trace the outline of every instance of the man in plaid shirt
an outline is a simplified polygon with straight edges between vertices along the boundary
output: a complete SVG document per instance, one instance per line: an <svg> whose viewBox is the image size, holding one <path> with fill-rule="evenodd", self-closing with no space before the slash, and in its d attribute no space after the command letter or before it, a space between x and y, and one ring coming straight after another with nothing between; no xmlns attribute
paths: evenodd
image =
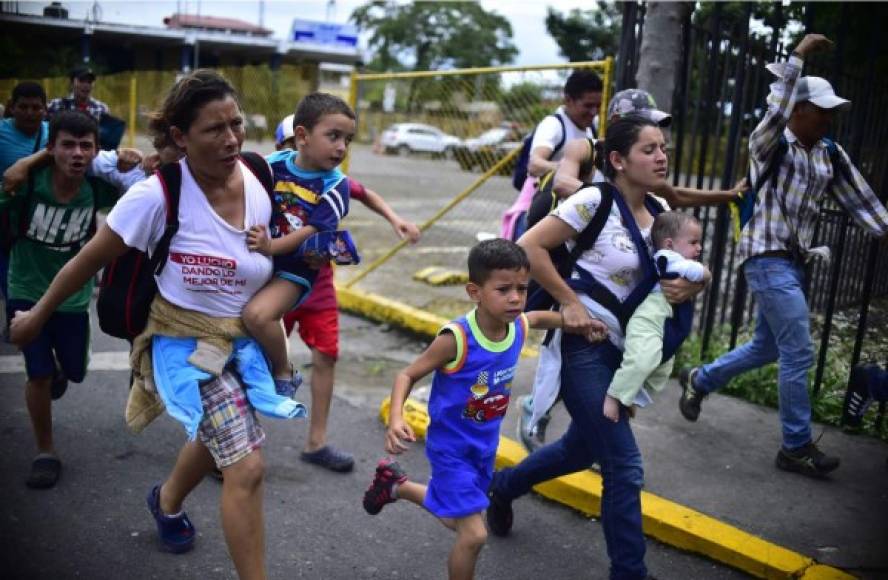
<svg viewBox="0 0 888 580"><path fill-rule="evenodd" d="M71 92L68 97L57 98L52 100L47 107L47 117L51 118L56 112L68 110L80 110L90 115L99 123L102 116L109 113L109 108L105 103L92 98L90 96L96 76L90 68L81 65L70 72L71 86Z"/></svg>
<svg viewBox="0 0 888 580"><path fill-rule="evenodd" d="M804 292L804 264L815 255L829 257L828 248L811 248L822 201L828 191L850 215L857 225L872 235L883 237L888 233L888 212L840 146L832 145L836 152L830 156L830 147L824 140L836 111L850 107L850 101L836 96L830 83L819 77L799 77L806 56L820 48L827 48L833 44L821 34L806 34L786 63L772 63L766 68L777 77L770 89L767 112L750 137L751 182L756 184L772 163L778 163L772 177L760 187L753 215L742 231L738 249L746 279L759 310L752 340L707 365L683 371L680 378L683 390L679 405L684 418L696 422L705 396L727 384L736 375L777 361L779 366L778 384L783 443L776 457L777 468L819 478L839 467L839 458L821 452L811 437L811 409L806 377L815 360L809 325L809 312Z"/></svg>

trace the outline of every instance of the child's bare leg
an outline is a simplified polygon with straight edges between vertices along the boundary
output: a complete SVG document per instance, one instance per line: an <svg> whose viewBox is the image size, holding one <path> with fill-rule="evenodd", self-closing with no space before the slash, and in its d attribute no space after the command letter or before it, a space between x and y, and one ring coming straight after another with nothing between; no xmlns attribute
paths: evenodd
<svg viewBox="0 0 888 580"><path fill-rule="evenodd" d="M286 312L298 301L304 290L301 286L280 278L274 278L249 301L243 312L243 320L249 332L260 344L270 361L274 378L284 379L292 377L292 371L288 356L288 343L281 319Z"/></svg>
<svg viewBox="0 0 888 580"><path fill-rule="evenodd" d="M28 380L26 384L26 401L37 446L39 452L55 454L53 441L52 422L51 378L44 377Z"/></svg>
<svg viewBox="0 0 888 580"><path fill-rule="evenodd" d="M408 480L397 486L397 497L400 499L404 499L422 507L424 506L424 502L427 489L426 485L413 482Z"/></svg>
<svg viewBox="0 0 888 580"><path fill-rule="evenodd" d="M475 567L479 555L486 542L487 531L480 512L466 517L455 519L457 537L448 559L448 571L450 580L471 580L474 576Z"/></svg>
<svg viewBox="0 0 888 580"><path fill-rule="evenodd" d="M305 446L305 451L310 453L320 450L326 443L327 424L331 405L334 382L336 359L314 348L311 349L312 357L311 386L311 407L310 414L309 431Z"/></svg>
<svg viewBox="0 0 888 580"><path fill-rule="evenodd" d="M415 483L409 480L398 486L397 491L397 495L399 499L404 499L421 507L425 507L424 502L427 491L427 485ZM450 530L457 531L457 524L458 520L454 518L450 518L438 517L439 521Z"/></svg>

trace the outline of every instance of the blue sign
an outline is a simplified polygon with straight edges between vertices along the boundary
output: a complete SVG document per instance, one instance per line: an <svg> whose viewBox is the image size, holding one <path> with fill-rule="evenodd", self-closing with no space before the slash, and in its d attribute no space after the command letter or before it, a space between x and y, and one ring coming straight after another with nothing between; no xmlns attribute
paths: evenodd
<svg viewBox="0 0 888 580"><path fill-rule="evenodd" d="M358 39L357 27L352 24L344 24L323 22L299 19L294 19L292 24L290 40L294 42L309 42L328 45L336 45L351 48L357 47Z"/></svg>

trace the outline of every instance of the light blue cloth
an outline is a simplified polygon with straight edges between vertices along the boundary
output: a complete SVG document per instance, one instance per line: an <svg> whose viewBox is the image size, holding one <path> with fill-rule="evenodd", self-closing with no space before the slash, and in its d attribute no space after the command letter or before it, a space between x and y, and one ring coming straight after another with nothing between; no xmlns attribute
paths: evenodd
<svg viewBox="0 0 888 580"><path fill-rule="evenodd" d="M13 118L0 119L0 176L14 163L21 158L29 156L35 151L36 134L28 137L17 129ZM45 148L48 137L48 122L42 121L40 128L40 142L37 150Z"/></svg>
<svg viewBox="0 0 888 580"><path fill-rule="evenodd" d="M195 438L204 413L199 386L200 382L213 379L213 375L196 367L187 361L197 346L197 339L154 335L152 342L152 359L155 385L168 413L183 424L190 440ZM263 415L275 418L291 419L307 416L307 410L303 404L276 393L273 378L269 371L263 351L256 341L250 338L238 338L233 343L233 353L230 361L240 377L250 404Z"/></svg>

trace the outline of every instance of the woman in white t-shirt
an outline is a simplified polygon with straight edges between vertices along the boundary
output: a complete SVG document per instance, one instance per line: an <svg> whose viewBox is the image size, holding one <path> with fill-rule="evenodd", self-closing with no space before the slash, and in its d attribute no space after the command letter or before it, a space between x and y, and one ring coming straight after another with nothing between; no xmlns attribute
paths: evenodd
<svg viewBox="0 0 888 580"><path fill-rule="evenodd" d="M187 155L180 162L182 176L179 211L179 228L170 245L169 259L157 279L159 296L179 312L211 317L210 325L238 324L244 304L269 280L272 272L272 259L247 249L246 233L252 226L269 224L272 208L264 187L239 158L245 136L244 119L233 87L219 73L200 69L182 78L173 86L151 124L152 132L169 138ZM182 509L183 500L217 464L224 474L221 502L222 524L229 551L240 576L254 578L265 576L265 550L262 502L264 463L260 447L265 437L239 379L228 367L218 376L199 383L199 429L195 418L196 439L184 444L170 477L149 492L148 507L155 519L163 546L171 552L185 552L194 545L195 531ZM164 231L166 205L162 185L156 175L132 187L110 213L106 222L82 251L61 270L43 297L30 311L17 313L12 325L12 340L18 344L28 343L63 299L78 289L103 266L132 248L151 252ZM156 375L159 357L154 357Z"/></svg>
<svg viewBox="0 0 888 580"><path fill-rule="evenodd" d="M616 315L582 292L575 292L555 269L548 251L567 242L569 247L601 207L602 193L596 186L580 190L532 228L519 241L529 255L532 277L561 304L565 330L583 331L598 326L603 340L593 344L580 335L562 335L561 395L572 420L563 438L536 451L516 466L496 473L491 487L491 503L486 516L492 532L503 536L512 524L511 501L528 492L535 484L588 468L594 461L600 464L603 481L602 522L611 562L611 577L644 578L648 574L644 562L645 545L641 524L640 492L643 480L642 461L624 408L616 424L605 418L600 412L611 378L621 362L623 333ZM650 232L654 217L646 203L647 192L657 189L665 180L668 172L665 140L659 127L651 120L638 116L621 119L610 125L604 145L605 175L617 191L608 217L594 245L580 256L577 265L622 303L628 298L648 270L641 260L632 230L641 234L638 243L651 249ZM671 303L681 303L700 292L704 286L681 279L661 282L664 294ZM625 201L626 214L622 214L619 202Z"/></svg>

